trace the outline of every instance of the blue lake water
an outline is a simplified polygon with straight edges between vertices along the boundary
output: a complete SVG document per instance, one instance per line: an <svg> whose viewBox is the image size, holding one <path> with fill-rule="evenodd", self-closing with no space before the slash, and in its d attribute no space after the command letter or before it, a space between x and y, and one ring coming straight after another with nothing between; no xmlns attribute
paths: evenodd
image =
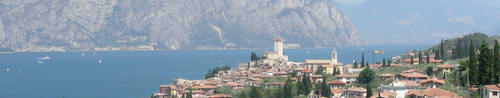
<svg viewBox="0 0 500 98"><path fill-rule="evenodd" d="M104 98L146 98L151 94L158 91L159 84L169 84L173 80L177 78L196 79L202 79L204 74L211 68L227 65L234 66L238 64L249 60L249 56L252 51L262 54L265 50L181 50L177 51L137 51L115 52L96 52L94 57L92 52L84 52L86 56L82 56L82 52L60 52L26 53L0 54L0 98ZM394 56L413 49L423 48L423 46L373 46L369 47L354 47L337 49L340 61L346 63L352 63L352 60L359 59L362 51L368 52L374 49L378 49L385 50L385 54L374 56L378 59ZM290 60L300 62L306 59L330 59L331 49L301 49L285 50L286 55L288 55ZM50 60L45 60L39 64L37 58L49 56ZM367 60L372 60L370 53L366 53ZM101 58L102 63L98 63Z"/></svg>

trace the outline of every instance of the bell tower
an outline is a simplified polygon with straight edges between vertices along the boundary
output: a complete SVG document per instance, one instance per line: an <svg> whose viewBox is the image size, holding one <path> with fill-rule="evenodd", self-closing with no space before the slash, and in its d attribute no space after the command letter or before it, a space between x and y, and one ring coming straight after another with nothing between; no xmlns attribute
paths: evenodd
<svg viewBox="0 0 500 98"><path fill-rule="evenodd" d="M331 63L334 64L338 64L337 54L338 56L336 49L333 49L331 53Z"/></svg>

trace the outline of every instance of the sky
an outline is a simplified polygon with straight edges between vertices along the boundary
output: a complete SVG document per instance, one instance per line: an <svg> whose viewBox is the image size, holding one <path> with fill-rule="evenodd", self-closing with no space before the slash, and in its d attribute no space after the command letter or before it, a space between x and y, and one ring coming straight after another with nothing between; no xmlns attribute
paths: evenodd
<svg viewBox="0 0 500 98"><path fill-rule="evenodd" d="M500 35L500 0L332 0L333 2L341 12L350 19L357 28L361 39L368 45L389 44L401 44L405 45L409 44L424 45L429 45L438 43L441 38L451 38L474 32L482 32L491 35Z"/></svg>

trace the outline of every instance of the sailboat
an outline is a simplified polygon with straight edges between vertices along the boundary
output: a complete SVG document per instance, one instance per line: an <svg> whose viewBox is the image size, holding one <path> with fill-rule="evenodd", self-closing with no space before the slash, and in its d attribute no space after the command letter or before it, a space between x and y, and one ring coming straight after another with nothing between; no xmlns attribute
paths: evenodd
<svg viewBox="0 0 500 98"><path fill-rule="evenodd" d="M102 59L99 59L98 63L101 64L102 63Z"/></svg>
<svg viewBox="0 0 500 98"><path fill-rule="evenodd" d="M86 53L82 52L82 56L85 56L85 54Z"/></svg>

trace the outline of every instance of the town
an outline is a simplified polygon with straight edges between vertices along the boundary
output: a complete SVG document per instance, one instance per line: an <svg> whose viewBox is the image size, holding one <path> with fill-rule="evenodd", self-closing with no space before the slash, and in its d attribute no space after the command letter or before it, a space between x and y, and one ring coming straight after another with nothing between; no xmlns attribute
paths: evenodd
<svg viewBox="0 0 500 98"><path fill-rule="evenodd" d="M446 60L444 54L451 54L455 57L453 51L446 51L435 49L431 49L424 51L413 51L389 58L377 63L369 64L363 54L361 61L355 61L351 64L344 64L338 61L338 54L335 48L330 52L331 58L325 59L307 59L302 62L294 62L288 60L288 56L284 55L283 39L277 37L274 41L274 50L268 51L262 56L258 56L252 52L251 59L248 63L241 64L236 68L223 67L214 69L205 76L206 80L196 80L176 79L172 84L164 85L160 85L159 91L151 96L153 98L258 98L468 98L470 93L456 93L464 90L468 90L465 92L481 91L480 98L499 98L500 85L491 84L478 87L469 86L464 88L459 85L466 85L466 83L460 81L461 77L454 72L460 70L461 64L456 60ZM441 49L443 48L443 41L441 41ZM382 51L373 51L376 52L384 52Z"/></svg>

